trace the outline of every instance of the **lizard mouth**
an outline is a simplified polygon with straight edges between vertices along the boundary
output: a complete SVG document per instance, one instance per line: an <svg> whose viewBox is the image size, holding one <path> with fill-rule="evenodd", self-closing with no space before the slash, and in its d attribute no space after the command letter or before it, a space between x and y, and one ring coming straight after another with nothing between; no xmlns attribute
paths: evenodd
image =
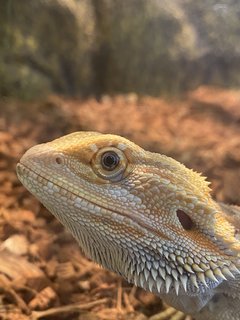
<svg viewBox="0 0 240 320"><path fill-rule="evenodd" d="M126 212L121 212L116 210L112 210L108 206L108 208L101 205L92 201L88 197L84 197L71 191L71 197L72 196L86 202L91 205L95 207L99 207L104 210L104 212L108 213L110 218L114 216L115 220L119 221L119 223L123 223L127 224L140 232L144 234L149 233L155 235L156 237L170 241L172 240L166 234L161 232L161 230L155 228L147 224L137 217L129 214ZM59 185L54 181L48 179L39 173L29 168L24 162L24 164L20 161L16 167L17 176L24 186L33 194L38 198L39 196L32 187L29 183L28 180L30 177L34 184L40 183L43 186L47 186L48 182L52 184L60 191L62 188L66 193L70 193L70 191L65 187ZM42 202L44 202L44 199L38 199ZM105 218L103 215L103 219Z"/></svg>

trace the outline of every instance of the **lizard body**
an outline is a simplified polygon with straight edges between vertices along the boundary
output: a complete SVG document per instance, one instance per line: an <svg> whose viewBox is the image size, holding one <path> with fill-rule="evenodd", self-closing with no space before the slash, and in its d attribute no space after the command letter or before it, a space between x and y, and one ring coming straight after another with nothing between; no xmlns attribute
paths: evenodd
<svg viewBox="0 0 240 320"><path fill-rule="evenodd" d="M130 282L160 296L169 304L179 310L192 315L198 320L240 320L240 278L239 273L240 261L240 207L216 203L211 197L210 190L205 178L169 157L159 154L146 151L127 139L114 135L91 132L77 132L47 143L36 146L27 151L17 166L18 177L28 190L36 196L70 231L88 256L104 267L121 275Z"/></svg>

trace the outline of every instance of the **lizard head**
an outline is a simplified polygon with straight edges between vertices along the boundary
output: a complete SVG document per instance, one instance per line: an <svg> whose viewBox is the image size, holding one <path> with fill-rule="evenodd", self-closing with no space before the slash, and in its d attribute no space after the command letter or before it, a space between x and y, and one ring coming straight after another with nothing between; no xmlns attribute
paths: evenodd
<svg viewBox="0 0 240 320"><path fill-rule="evenodd" d="M211 198L208 184L202 176L169 157L146 151L125 138L114 135L89 132L77 132L46 143L33 147L23 156L17 167L17 173L20 180L72 233L88 256L105 267L122 275L131 282L156 293L165 294L169 292L176 294L189 292L193 295L215 287L225 279L238 273L240 244L235 224L225 216L221 207Z"/></svg>

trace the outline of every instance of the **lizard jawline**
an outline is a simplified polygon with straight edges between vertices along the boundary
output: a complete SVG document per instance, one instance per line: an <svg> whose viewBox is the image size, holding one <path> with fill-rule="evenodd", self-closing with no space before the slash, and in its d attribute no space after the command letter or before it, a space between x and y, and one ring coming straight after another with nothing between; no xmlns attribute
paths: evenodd
<svg viewBox="0 0 240 320"><path fill-rule="evenodd" d="M132 222L132 226L134 225L139 228L139 227L142 229L147 233L151 232L149 233L153 234L159 238L166 240L171 241L171 239L159 230L147 224L136 217L133 218L133 215L131 215L126 212L121 212L114 210L112 210L96 203L87 198L85 198L71 191L71 194L81 199L86 201L90 204L100 207L106 211L104 212L110 212L110 217L112 213L113 214L117 215L120 217L126 218L130 220ZM59 185L54 181L48 180L47 178L33 170L21 162L17 164L17 170L18 176L21 181L28 190L32 193L35 193L28 186L25 182L26 174L26 170L28 174L32 173L44 180L48 183L49 182L53 183L53 185L68 192L70 192L67 188L63 188L65 187ZM25 173L22 173L22 172L24 168ZM122 221L122 218L118 220Z"/></svg>

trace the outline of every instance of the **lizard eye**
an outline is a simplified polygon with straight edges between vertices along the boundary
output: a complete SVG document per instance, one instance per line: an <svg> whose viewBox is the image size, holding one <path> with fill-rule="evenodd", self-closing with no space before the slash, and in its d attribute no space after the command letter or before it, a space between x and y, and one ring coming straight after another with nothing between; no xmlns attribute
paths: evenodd
<svg viewBox="0 0 240 320"><path fill-rule="evenodd" d="M102 154L101 160L103 168L110 171L114 170L119 164L120 160L120 159L117 153L113 151L109 151Z"/></svg>
<svg viewBox="0 0 240 320"><path fill-rule="evenodd" d="M107 147L100 149L94 156L92 160L92 167L95 173L102 178L106 179L107 180L117 181L121 180L126 170L128 163L127 159L123 151L120 150L114 147Z"/></svg>

